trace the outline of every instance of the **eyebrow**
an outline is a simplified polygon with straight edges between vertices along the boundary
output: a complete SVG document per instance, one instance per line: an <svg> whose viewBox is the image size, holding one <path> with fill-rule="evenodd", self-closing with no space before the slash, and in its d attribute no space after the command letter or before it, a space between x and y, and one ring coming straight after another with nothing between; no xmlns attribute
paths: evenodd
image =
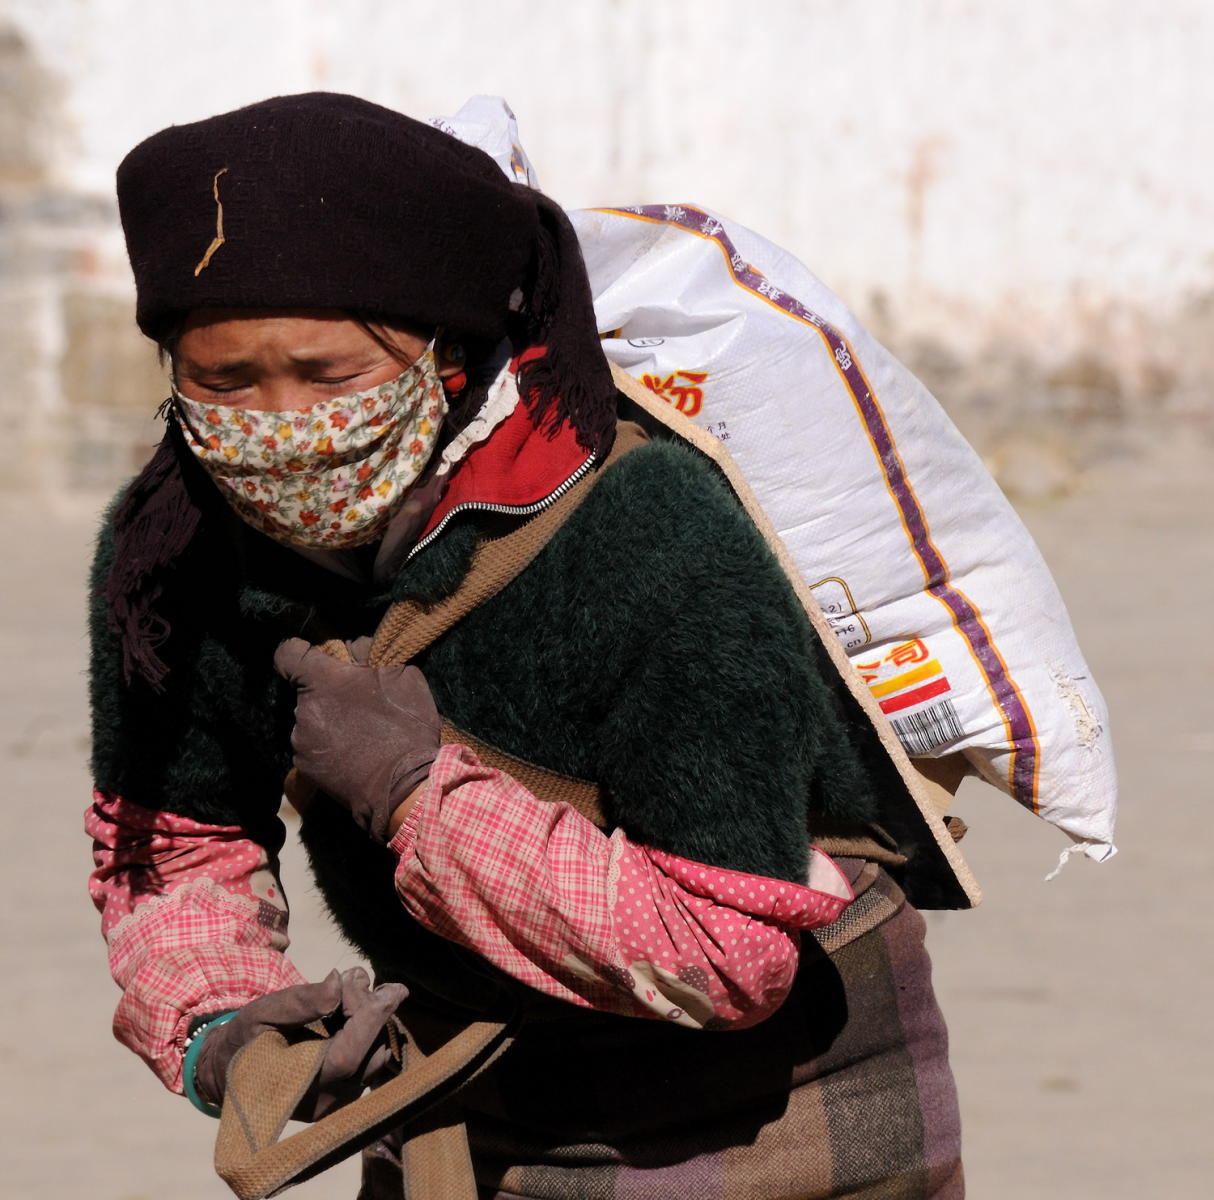
<svg viewBox="0 0 1214 1200"><path fill-rule="evenodd" d="M329 356L317 355L288 355L287 359L292 365L322 369L330 369L336 366L358 366L363 356L362 350ZM256 363L249 359L224 361L217 363L200 362L184 355L183 362L187 369L195 372L226 377L242 373L255 367Z"/></svg>
<svg viewBox="0 0 1214 1200"><path fill-rule="evenodd" d="M201 363L185 356L183 363L188 370L199 373L225 376L237 374L250 369L253 365L251 360L230 361L218 364Z"/></svg>
<svg viewBox="0 0 1214 1200"><path fill-rule="evenodd" d="M362 351L353 351L346 354L340 354L331 356L309 355L288 355L288 360L294 365L324 368L339 365L355 365L360 359Z"/></svg>

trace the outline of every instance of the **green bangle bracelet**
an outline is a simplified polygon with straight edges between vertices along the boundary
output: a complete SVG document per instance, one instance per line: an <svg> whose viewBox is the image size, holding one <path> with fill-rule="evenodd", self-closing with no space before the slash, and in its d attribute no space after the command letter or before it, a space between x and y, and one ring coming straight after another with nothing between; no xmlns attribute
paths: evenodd
<svg viewBox="0 0 1214 1200"><path fill-rule="evenodd" d="M233 1019L239 1010L232 1010L214 1018L198 1028L187 1041L182 1071L184 1093L195 1108L209 1116L217 1118L221 1115L221 1108L204 1100L195 1087L194 1075L204 1038L208 1031Z"/></svg>

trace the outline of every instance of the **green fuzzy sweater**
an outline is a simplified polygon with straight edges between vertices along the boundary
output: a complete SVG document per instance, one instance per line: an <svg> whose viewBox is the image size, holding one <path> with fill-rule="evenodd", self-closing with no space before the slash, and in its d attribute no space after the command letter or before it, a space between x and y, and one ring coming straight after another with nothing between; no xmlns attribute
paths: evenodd
<svg viewBox="0 0 1214 1200"><path fill-rule="evenodd" d="M633 452L609 470L527 571L417 658L443 716L491 744L550 769L598 781L606 791L609 818L634 840L709 863L785 879L804 878L814 814L872 819L888 762L828 661L773 555L714 468L681 443L653 442ZM389 603L409 596L431 601L453 590L488 519L468 512L405 565L387 593L341 578L215 510L169 583L163 608L173 631L161 652L172 669L164 694L122 679L119 649L96 599L92 615L93 772L97 786L140 804L211 822L240 824L273 850L282 836L276 817L290 754L294 693L271 669L273 649L287 635L355 637L372 631ZM311 816L304 831L319 883L344 931L376 962L395 959L411 923L392 891L390 851L372 845L334 805ZM113 541L106 521L94 565L94 594L110 568Z"/></svg>

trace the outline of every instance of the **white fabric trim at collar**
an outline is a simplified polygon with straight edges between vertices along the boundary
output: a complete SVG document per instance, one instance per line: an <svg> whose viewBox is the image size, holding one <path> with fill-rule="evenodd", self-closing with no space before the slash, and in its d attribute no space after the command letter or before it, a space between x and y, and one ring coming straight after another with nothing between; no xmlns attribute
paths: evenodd
<svg viewBox="0 0 1214 1200"><path fill-rule="evenodd" d="M485 441L499 425L515 411L520 399L515 373L511 368L511 363L507 362L487 390L486 399L474 418L442 449L436 475L441 476L446 474L467 456L473 447Z"/></svg>

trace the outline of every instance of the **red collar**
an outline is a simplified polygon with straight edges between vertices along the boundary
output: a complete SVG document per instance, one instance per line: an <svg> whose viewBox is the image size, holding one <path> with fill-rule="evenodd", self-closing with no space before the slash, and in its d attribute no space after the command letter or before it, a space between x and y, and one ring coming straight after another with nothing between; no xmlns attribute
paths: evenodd
<svg viewBox="0 0 1214 1200"><path fill-rule="evenodd" d="M565 421L553 434L537 431L525 404L521 400L513 412L495 429L486 441L474 447L453 471L447 487L418 540L415 550L428 543L460 508L473 507L507 511L524 510L556 498L591 465L595 456L578 443L576 431Z"/></svg>

